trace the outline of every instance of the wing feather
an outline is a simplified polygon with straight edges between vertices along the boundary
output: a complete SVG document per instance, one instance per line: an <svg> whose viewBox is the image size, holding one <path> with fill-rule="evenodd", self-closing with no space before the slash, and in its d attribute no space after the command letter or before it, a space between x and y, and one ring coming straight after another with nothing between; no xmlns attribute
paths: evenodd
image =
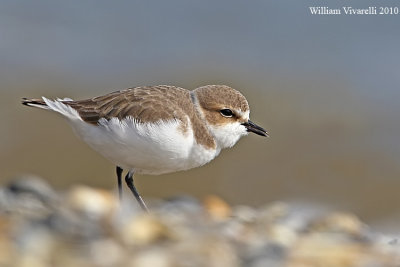
<svg viewBox="0 0 400 267"><path fill-rule="evenodd" d="M84 121L93 124L97 124L99 120L103 118L108 120L112 118L117 118L121 120L127 117L131 117L140 122L153 122L161 120L176 119L182 120L184 115L184 107L188 105L190 101L189 91L185 89L173 86L159 85L161 86L136 87L110 93L105 95L83 100L73 101L63 101L63 103L70 106L76 110Z"/></svg>

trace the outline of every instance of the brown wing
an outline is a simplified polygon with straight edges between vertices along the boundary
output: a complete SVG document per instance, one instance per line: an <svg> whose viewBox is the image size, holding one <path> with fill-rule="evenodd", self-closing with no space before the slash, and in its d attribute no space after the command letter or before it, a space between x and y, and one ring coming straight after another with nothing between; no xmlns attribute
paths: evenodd
<svg viewBox="0 0 400 267"><path fill-rule="evenodd" d="M190 98L189 91L185 89L173 86L159 85L160 86L139 87L126 89L90 99L75 101L64 101L64 103L76 109L83 120L92 124L97 124L100 118L110 119L114 117L121 119L131 116L140 122L154 122L163 119L178 119L182 120L184 116L183 109L185 107L190 106Z"/></svg>

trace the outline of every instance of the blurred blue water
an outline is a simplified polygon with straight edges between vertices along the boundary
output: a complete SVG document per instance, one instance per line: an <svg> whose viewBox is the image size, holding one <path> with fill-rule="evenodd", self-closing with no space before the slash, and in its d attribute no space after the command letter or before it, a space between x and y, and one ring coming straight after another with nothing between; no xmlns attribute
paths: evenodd
<svg viewBox="0 0 400 267"><path fill-rule="evenodd" d="M306 77L310 78L325 77L347 81L354 85L351 89L367 94L379 104L395 105L398 94L400 56L398 49L400 43L399 16L311 16L308 6L321 5L336 8L345 5L357 7L378 6L396 6L398 1L354 1L348 2L326 1L253 1L249 3L245 1L111 1L24 1L4 0L0 5L1 62L0 69L1 81L6 84L18 82L25 85L42 78L71 80L115 86L115 81L123 79L123 83L164 82L168 80L180 82L181 73L201 73L217 79L223 70L236 73L257 73L260 81L274 75Z"/></svg>

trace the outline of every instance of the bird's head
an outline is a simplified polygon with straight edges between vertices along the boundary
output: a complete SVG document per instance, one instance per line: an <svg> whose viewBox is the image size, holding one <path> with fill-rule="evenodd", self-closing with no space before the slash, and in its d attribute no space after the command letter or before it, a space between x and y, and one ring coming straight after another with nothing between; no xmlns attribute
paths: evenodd
<svg viewBox="0 0 400 267"><path fill-rule="evenodd" d="M249 114L250 112L248 103L245 97L238 91L228 86L222 85L208 85L196 89L194 91L197 97L201 113L206 122L211 133L215 138L217 145L220 149L231 147L243 136L251 132L255 133L262 136L268 136L267 132L262 128L249 120Z"/></svg>

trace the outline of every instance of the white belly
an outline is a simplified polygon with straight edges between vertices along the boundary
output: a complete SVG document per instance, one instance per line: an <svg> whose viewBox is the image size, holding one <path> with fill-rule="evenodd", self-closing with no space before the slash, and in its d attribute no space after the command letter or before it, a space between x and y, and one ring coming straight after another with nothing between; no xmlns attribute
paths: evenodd
<svg viewBox="0 0 400 267"><path fill-rule="evenodd" d="M130 118L120 121L115 118L108 121L104 119L100 121L98 126L88 124L80 120L72 120L71 122L77 134L95 150L122 168L134 169L137 173L150 174L159 174L185 170L203 165L210 161L218 155L219 150L207 149L196 143L191 129L183 133L179 128L179 122L175 120L167 121L161 121L157 123L137 123Z"/></svg>

